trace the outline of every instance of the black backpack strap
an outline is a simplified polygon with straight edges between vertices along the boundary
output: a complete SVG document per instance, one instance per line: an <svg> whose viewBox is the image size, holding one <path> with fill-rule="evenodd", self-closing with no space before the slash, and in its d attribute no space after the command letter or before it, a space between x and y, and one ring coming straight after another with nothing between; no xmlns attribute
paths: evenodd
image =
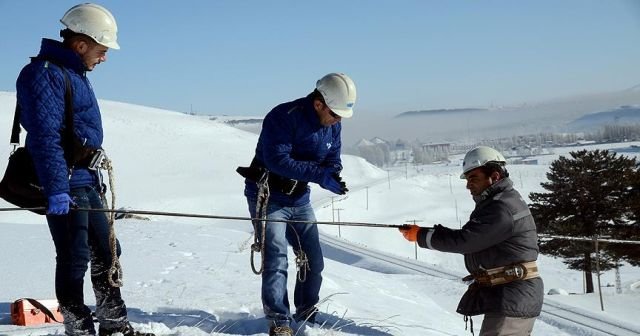
<svg viewBox="0 0 640 336"><path fill-rule="evenodd" d="M63 67L60 67L63 71L65 82L65 127L65 132L63 136L63 145L65 156L66 161L70 164L74 156L74 134L73 105L73 91L67 70Z"/></svg>
<svg viewBox="0 0 640 336"><path fill-rule="evenodd" d="M45 61L45 67L48 67L48 63L53 64L60 68L63 74L65 83L65 94L64 98L65 104L65 129L62 140L62 144L67 162L71 162L70 160L73 156L74 123L73 116L73 91L67 69L62 65L49 59L41 57L36 57L32 59L40 59Z"/></svg>
<svg viewBox="0 0 640 336"><path fill-rule="evenodd" d="M14 116L12 127L12 130L10 138L10 144L16 146L18 146L20 142L19 136L20 134L20 108L16 100L16 104Z"/></svg>

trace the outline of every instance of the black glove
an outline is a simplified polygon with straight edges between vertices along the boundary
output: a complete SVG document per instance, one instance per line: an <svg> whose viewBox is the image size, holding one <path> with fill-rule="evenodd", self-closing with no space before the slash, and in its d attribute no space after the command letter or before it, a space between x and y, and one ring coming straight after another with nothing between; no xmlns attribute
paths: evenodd
<svg viewBox="0 0 640 336"><path fill-rule="evenodd" d="M349 190L346 185L346 184L342 179L342 177L338 174L340 173L334 173L334 176L335 178L339 183L343 192L342 194L344 194L349 191Z"/></svg>

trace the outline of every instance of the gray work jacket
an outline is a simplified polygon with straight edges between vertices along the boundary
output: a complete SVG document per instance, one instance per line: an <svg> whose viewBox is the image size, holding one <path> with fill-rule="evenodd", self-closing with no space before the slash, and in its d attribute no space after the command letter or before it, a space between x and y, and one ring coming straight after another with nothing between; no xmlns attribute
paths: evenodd
<svg viewBox="0 0 640 336"><path fill-rule="evenodd" d="M504 178L485 190L482 195L475 197L476 207L470 216L470 220L459 230L450 229L437 224L434 229L424 229L419 232L418 243L421 247L447 252L464 254L466 270L472 273L482 269L488 269L517 263L537 260L539 250L535 223L528 207L520 195L513 187L512 181L508 178ZM458 313L470 316L488 313L494 313L512 317L536 317L541 313L544 291L542 278L532 278L489 287L470 286L462 298L457 309Z"/></svg>

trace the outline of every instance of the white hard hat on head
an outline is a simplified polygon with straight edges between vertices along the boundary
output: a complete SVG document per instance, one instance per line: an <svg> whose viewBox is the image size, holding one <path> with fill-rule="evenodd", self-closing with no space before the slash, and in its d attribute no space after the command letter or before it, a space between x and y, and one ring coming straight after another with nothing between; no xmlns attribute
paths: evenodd
<svg viewBox="0 0 640 336"><path fill-rule="evenodd" d="M120 48L117 42L117 25L114 17L107 9L99 5L91 3L86 3L77 5L71 8L65 13L60 22L73 32L83 34L88 36L98 43L109 48L116 49Z"/></svg>
<svg viewBox="0 0 640 336"><path fill-rule="evenodd" d="M467 152L464 158L463 163L463 172L460 177L461 179L465 179L465 174L472 170L485 165L488 163L496 163L500 165L506 165L506 160L502 154L496 150L490 147L484 146L479 146L474 148Z"/></svg>
<svg viewBox="0 0 640 336"><path fill-rule="evenodd" d="M316 84L316 88L322 95L325 101L325 104L336 114L343 118L350 118L353 114L353 109L356 99L356 88L352 79L343 73L330 73L318 80Z"/></svg>

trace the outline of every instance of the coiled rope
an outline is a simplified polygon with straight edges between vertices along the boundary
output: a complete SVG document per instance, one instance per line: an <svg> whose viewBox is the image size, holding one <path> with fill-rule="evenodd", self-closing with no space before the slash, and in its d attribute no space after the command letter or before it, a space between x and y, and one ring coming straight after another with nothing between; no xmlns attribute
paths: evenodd
<svg viewBox="0 0 640 336"><path fill-rule="evenodd" d="M117 252L117 240L114 227L116 211L115 210L115 188L113 168L112 162L105 154L100 168L106 170L108 174L109 184L109 189L111 197L111 207L108 212L109 237L110 249L112 260L108 275L108 279L111 286L116 287L123 287L123 272ZM106 210L109 208L109 203L106 197L106 190L100 194Z"/></svg>
<svg viewBox="0 0 640 336"><path fill-rule="evenodd" d="M268 182L269 174L265 173L257 183L258 191L256 205L256 216L260 220L252 220L254 231L254 242L251 246L250 261L251 267L254 274L259 275L264 271L265 247L266 225L268 221L267 216L270 193ZM290 222L285 223L290 227L294 234L299 248L293 248L296 256L295 260L298 280L305 283L307 271L310 270L308 259L304 251L298 234ZM255 268L255 253L261 253L260 269Z"/></svg>
<svg viewBox="0 0 640 336"><path fill-rule="evenodd" d="M264 173L257 183L258 189L258 197L256 203L256 215L260 220L251 220L254 227L254 242L251 246L250 260L252 271L257 275L261 274L264 269L265 241L267 216L268 202L270 196L270 192L268 184L268 180L269 174ZM260 268L256 269L254 261L254 255L256 252L261 254Z"/></svg>

